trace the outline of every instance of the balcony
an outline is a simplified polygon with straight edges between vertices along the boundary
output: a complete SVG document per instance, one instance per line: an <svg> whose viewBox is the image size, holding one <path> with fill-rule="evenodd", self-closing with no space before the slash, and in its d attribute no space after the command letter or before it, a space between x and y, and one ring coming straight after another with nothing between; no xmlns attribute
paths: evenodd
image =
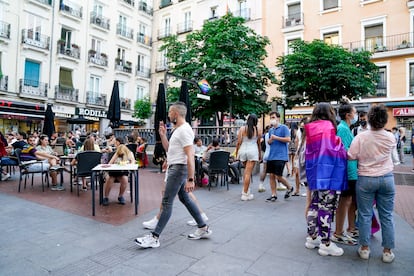
<svg viewBox="0 0 414 276"><path fill-rule="evenodd" d="M150 78L150 68L147 68L143 66L139 66L139 68L137 65L135 74L137 77Z"/></svg>
<svg viewBox="0 0 414 276"><path fill-rule="evenodd" d="M0 37L10 39L10 24L3 21L0 21Z"/></svg>
<svg viewBox="0 0 414 276"><path fill-rule="evenodd" d="M140 1L138 6L138 10L143 12L151 16L153 15L153 8L149 6L146 2Z"/></svg>
<svg viewBox="0 0 414 276"><path fill-rule="evenodd" d="M138 42L147 46L151 47L152 45L152 38L149 36L145 35L141 33L137 33L137 42Z"/></svg>
<svg viewBox="0 0 414 276"><path fill-rule="evenodd" d="M350 51L363 51L361 50L369 51L374 53L387 52L388 54L399 55L402 51L406 49L411 52L414 52L413 44L409 39L413 37L413 33L405 33L403 34L393 35L385 37L374 37L368 38L364 41L358 41L346 43L343 43L342 46Z"/></svg>
<svg viewBox="0 0 414 276"><path fill-rule="evenodd" d="M303 14L301 13L296 13L298 14L293 14L288 17L283 17L283 26L284 28L288 28L296 26L302 26L304 25Z"/></svg>
<svg viewBox="0 0 414 276"><path fill-rule="evenodd" d="M82 12L83 8L80 6L65 0L66 1L61 1L60 7L59 8L62 13L75 17L79 19L82 19Z"/></svg>
<svg viewBox="0 0 414 276"><path fill-rule="evenodd" d="M110 20L102 16L98 15L94 12L91 12L91 19L90 23L106 30L109 30L110 28Z"/></svg>
<svg viewBox="0 0 414 276"><path fill-rule="evenodd" d="M127 98L120 98L121 108L122 109L131 110L131 99Z"/></svg>
<svg viewBox="0 0 414 276"><path fill-rule="evenodd" d="M78 45L74 44L70 44L69 46L66 42L67 41L59 40L57 44L57 53L68 57L76 59L80 59L80 49Z"/></svg>
<svg viewBox="0 0 414 276"><path fill-rule="evenodd" d="M161 9L166 7L172 5L172 1L170 0L161 0L159 8Z"/></svg>
<svg viewBox="0 0 414 276"><path fill-rule="evenodd" d="M234 16L239 17L241 17L247 21L249 21L251 18L251 10L247 8L243 9L242 9L235 11Z"/></svg>
<svg viewBox="0 0 414 276"><path fill-rule="evenodd" d="M20 79L19 82L19 96L24 97L41 97L46 98L47 96L47 83L40 83L42 82L26 79Z"/></svg>
<svg viewBox="0 0 414 276"><path fill-rule="evenodd" d="M186 21L182 23L179 23L177 26L177 34L183 34L181 33L191 32L193 29L193 22L191 21Z"/></svg>
<svg viewBox="0 0 414 276"><path fill-rule="evenodd" d="M86 94L86 104L89 105L93 105L97 106L106 107L107 101L107 96L104 94L97 93L92 91L87 91Z"/></svg>
<svg viewBox="0 0 414 276"><path fill-rule="evenodd" d="M127 27L121 24L117 24L117 34L128 39L133 39L133 29Z"/></svg>
<svg viewBox="0 0 414 276"><path fill-rule="evenodd" d="M108 65L108 59L106 54L102 53L98 53L94 50L92 49L88 51L88 61L93 64L100 66L107 67Z"/></svg>
<svg viewBox="0 0 414 276"><path fill-rule="evenodd" d="M364 96L363 98L365 99L370 98L374 98L387 97L387 82L385 81L381 81L377 83L375 94L369 95Z"/></svg>
<svg viewBox="0 0 414 276"><path fill-rule="evenodd" d="M158 37L157 35L158 40L160 40L167 37L171 36L171 29L169 28L161 28L163 29L159 29L158 32Z"/></svg>
<svg viewBox="0 0 414 276"><path fill-rule="evenodd" d="M38 48L46 50L49 50L50 44L50 40L49 36L43 35L38 32L33 32L33 30L29 29L23 29L22 32L22 43L28 45Z"/></svg>
<svg viewBox="0 0 414 276"><path fill-rule="evenodd" d="M125 61L121 59L117 58L115 60L115 70L118 71L130 74L132 73L132 63L129 61Z"/></svg>
<svg viewBox="0 0 414 276"><path fill-rule="evenodd" d="M8 76L3 75L0 80L0 90L3 91L8 91Z"/></svg>
<svg viewBox="0 0 414 276"><path fill-rule="evenodd" d="M166 71L168 68L168 64L166 60L160 60L156 62L156 66L155 71L158 72Z"/></svg>
<svg viewBox="0 0 414 276"><path fill-rule="evenodd" d="M414 0L408 0L407 3L407 7L410 9L414 8Z"/></svg>
<svg viewBox="0 0 414 276"><path fill-rule="evenodd" d="M123 0L123 4L124 3L133 7L135 6L135 2L132 0Z"/></svg>
<svg viewBox="0 0 414 276"><path fill-rule="evenodd" d="M56 85L55 88L55 100L58 101L70 103L77 105L78 103L78 96L79 92L78 89L71 88L62 86L60 85Z"/></svg>

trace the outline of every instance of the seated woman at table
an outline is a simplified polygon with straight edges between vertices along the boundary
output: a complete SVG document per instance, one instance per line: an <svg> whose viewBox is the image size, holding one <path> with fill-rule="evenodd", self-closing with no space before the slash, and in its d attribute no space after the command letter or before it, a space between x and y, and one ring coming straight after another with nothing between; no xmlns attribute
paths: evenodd
<svg viewBox="0 0 414 276"><path fill-rule="evenodd" d="M104 207L109 205L109 201L108 197L113 184L115 181L120 182L120 188L119 192L118 199L119 204L124 205L125 203L124 193L126 189L128 181L128 171L109 171L105 181L104 190L104 196L102 205L103 203ZM134 164L135 162L134 154L123 144L122 144L117 147L117 149L115 153L109 162L109 164Z"/></svg>
<svg viewBox="0 0 414 276"><path fill-rule="evenodd" d="M94 139L90 138L86 138L83 144L83 145L79 151L79 152L86 151L96 151L94 144ZM82 181L82 189L83 191L87 191L87 186L86 179L85 177L81 177ZM78 156L76 156L71 162L71 165L75 167L78 161Z"/></svg>
<svg viewBox="0 0 414 276"><path fill-rule="evenodd" d="M145 167L149 165L148 158L146 152L147 141L145 138L141 137L139 137L139 145L137 149L137 155L139 163L139 167Z"/></svg>

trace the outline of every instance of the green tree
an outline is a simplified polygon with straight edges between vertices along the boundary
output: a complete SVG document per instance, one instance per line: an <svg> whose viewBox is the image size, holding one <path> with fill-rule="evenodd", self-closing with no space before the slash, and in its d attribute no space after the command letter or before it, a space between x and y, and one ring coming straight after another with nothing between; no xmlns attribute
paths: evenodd
<svg viewBox="0 0 414 276"><path fill-rule="evenodd" d="M370 61L371 53L366 51L350 52L340 46L329 45L319 40L315 40L311 42L306 42L298 40L289 45L293 50L292 54L279 57L276 65L280 68L279 83L278 89L282 91L287 109L302 103L313 105L314 103L321 102L339 101L343 96L351 100L356 100L364 96L375 93L378 76L378 67Z"/></svg>
<svg viewBox="0 0 414 276"><path fill-rule="evenodd" d="M151 107L151 103L148 97L145 98L140 100L136 100L134 104L134 112L132 116L135 118L138 118L144 120L148 118L152 115Z"/></svg>
<svg viewBox="0 0 414 276"><path fill-rule="evenodd" d="M251 29L244 25L245 19L228 14L217 20L211 21L204 24L202 29L189 34L184 41L179 41L175 35L165 39L165 43L160 50L167 50L167 56L169 63L169 71L192 80L206 79L213 88L208 94L212 100L209 101L197 98L198 89L193 85L189 86L193 114L197 117L209 118L214 114L218 115L219 124L223 124L223 114L230 112L234 115L244 116L250 113L262 114L269 111L269 107L261 98L268 85L277 80L263 62L267 54L265 47L270 43L268 39L257 34Z"/></svg>

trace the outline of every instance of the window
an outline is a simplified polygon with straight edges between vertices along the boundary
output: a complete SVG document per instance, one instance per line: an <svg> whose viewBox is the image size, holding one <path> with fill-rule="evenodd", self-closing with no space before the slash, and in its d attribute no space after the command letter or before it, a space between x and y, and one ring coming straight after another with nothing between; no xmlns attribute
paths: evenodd
<svg viewBox="0 0 414 276"><path fill-rule="evenodd" d="M210 18L216 18L217 16L217 6L209 8L211 9L211 14Z"/></svg>
<svg viewBox="0 0 414 276"><path fill-rule="evenodd" d="M40 41L41 37L41 19L38 17L30 14L28 17L28 21L27 34L28 38L36 40L36 41Z"/></svg>
<svg viewBox="0 0 414 276"><path fill-rule="evenodd" d="M169 36L171 33L171 19L169 18L165 18L164 21L164 34L165 36Z"/></svg>
<svg viewBox="0 0 414 276"><path fill-rule="evenodd" d="M101 89L100 87L101 81L101 77L97 76L91 75L89 79L89 91L91 92L91 96L94 98L98 97L100 93Z"/></svg>
<svg viewBox="0 0 414 276"><path fill-rule="evenodd" d="M73 89L72 75L72 71L68 69L60 67L59 81L59 85L63 88L66 88Z"/></svg>
<svg viewBox="0 0 414 276"><path fill-rule="evenodd" d="M37 87L39 86L40 74L40 63L34 61L26 60L25 63L24 81L24 85L29 86Z"/></svg>
<svg viewBox="0 0 414 276"><path fill-rule="evenodd" d="M192 26L191 25L191 11L188 11L184 13L184 29L185 31L190 30Z"/></svg>
<svg viewBox="0 0 414 276"><path fill-rule="evenodd" d="M103 13L103 6L101 4L97 3L95 3L94 6L93 11L94 9L94 14L99 17L102 17Z"/></svg>
<svg viewBox="0 0 414 276"><path fill-rule="evenodd" d="M323 34L323 41L328 44L331 45L339 45L339 32L330 32L332 33L327 33Z"/></svg>
<svg viewBox="0 0 414 276"><path fill-rule="evenodd" d="M387 67L385 66L380 66L379 69L379 78L376 89L376 96L379 97L385 97L387 94Z"/></svg>
<svg viewBox="0 0 414 276"><path fill-rule="evenodd" d="M414 63L410 63L409 66L409 96L414 96Z"/></svg>
<svg viewBox="0 0 414 276"><path fill-rule="evenodd" d="M117 51L117 59L124 61L125 61L125 49L122 48L118 48Z"/></svg>
<svg viewBox="0 0 414 276"><path fill-rule="evenodd" d="M339 5L338 0L323 0L323 10L333 9L334 8L338 8Z"/></svg>
<svg viewBox="0 0 414 276"><path fill-rule="evenodd" d="M383 47L383 24L374 24L376 25L365 26L364 30L365 40L365 49L369 51L372 51L377 50Z"/></svg>
<svg viewBox="0 0 414 276"><path fill-rule="evenodd" d="M65 41L65 48L71 48L71 44L72 32L71 30L64 28L62 28L61 31L61 39Z"/></svg>
<svg viewBox="0 0 414 276"><path fill-rule="evenodd" d="M301 19L301 7L300 3L294 3L296 4L288 5L288 19L292 19L299 20Z"/></svg>
<svg viewBox="0 0 414 276"><path fill-rule="evenodd" d="M137 71L142 72L144 72L144 55L140 54L138 54L137 61Z"/></svg>
<svg viewBox="0 0 414 276"><path fill-rule="evenodd" d="M125 98L125 82L118 81L119 91L120 98Z"/></svg>
<svg viewBox="0 0 414 276"><path fill-rule="evenodd" d="M300 40L300 38L296 38L292 39L288 39L287 42L287 54L289 54L293 53L293 49L291 48L291 44L296 41Z"/></svg>
<svg viewBox="0 0 414 276"><path fill-rule="evenodd" d="M137 86L136 96L136 100L140 100L144 99L144 87L140 86Z"/></svg>
<svg viewBox="0 0 414 276"><path fill-rule="evenodd" d="M91 43L91 49L95 50L97 54L101 53L101 41L95 38L92 38Z"/></svg>

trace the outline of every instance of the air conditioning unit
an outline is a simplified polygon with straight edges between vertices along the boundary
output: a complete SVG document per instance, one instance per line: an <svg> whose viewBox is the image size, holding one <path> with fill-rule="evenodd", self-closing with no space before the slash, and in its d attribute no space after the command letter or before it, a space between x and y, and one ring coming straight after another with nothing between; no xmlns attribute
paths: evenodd
<svg viewBox="0 0 414 276"><path fill-rule="evenodd" d="M95 23L99 25L101 24L101 18L97 17L95 19Z"/></svg>

